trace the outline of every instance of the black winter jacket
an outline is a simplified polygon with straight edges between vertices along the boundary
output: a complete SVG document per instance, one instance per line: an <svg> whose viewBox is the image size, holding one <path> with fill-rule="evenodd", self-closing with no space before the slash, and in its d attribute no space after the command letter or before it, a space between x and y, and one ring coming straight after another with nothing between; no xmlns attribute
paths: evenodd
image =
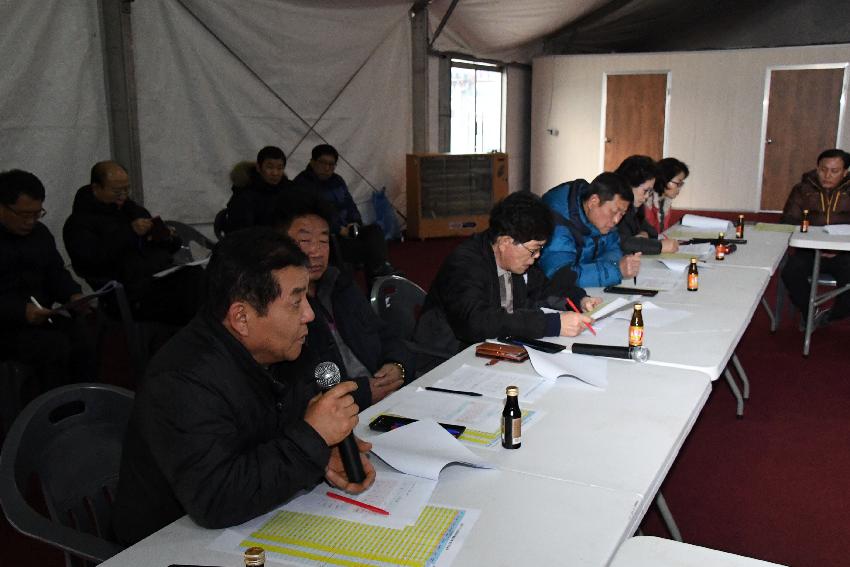
<svg viewBox="0 0 850 567"><path fill-rule="evenodd" d="M509 314L501 305L498 275L494 252L490 243L488 232L474 235L459 245L446 259L430 289L414 334L415 342L429 348L449 353L458 352L471 344L502 335L520 335L532 338L558 335L560 331L560 316L556 313L542 313L540 306L564 310L566 296L578 304L587 293L576 285L576 274L567 267L560 269L550 281L535 262L524 276L514 274L512 278L514 312Z"/></svg>
<svg viewBox="0 0 850 567"><path fill-rule="evenodd" d="M372 375L384 364L390 362L400 363L405 369L405 381L410 382L415 376L415 363L414 358L397 332L375 314L363 293L356 285L349 275L341 272L335 267L329 266L319 283L316 297L309 299L316 317L308 326L307 350L315 363L330 359L343 369L342 357L329 328L331 321L335 324L342 339L360 361ZM351 377L357 382L358 388L353 395L361 410L372 404L369 376Z"/></svg>
<svg viewBox="0 0 850 567"><path fill-rule="evenodd" d="M271 185L265 182L257 171L253 167L249 173L249 183L242 187L236 185L232 187L233 194L227 205L227 230L232 231L253 226L273 226L275 222L275 211L278 201L286 196L286 192L292 189L293 184L286 176L276 185Z"/></svg>
<svg viewBox="0 0 850 567"><path fill-rule="evenodd" d="M640 252L652 255L661 254L662 242L657 239L658 235L657 231L646 221L643 206L636 210L633 205L629 205L629 207L617 226L620 239L620 245L623 252L627 254L631 253ZM642 231L647 231L649 238L635 236Z"/></svg>
<svg viewBox="0 0 850 567"><path fill-rule="evenodd" d="M80 293L81 289L66 269L63 261L57 250L55 241L48 228L38 221L29 235L22 236L9 232L0 224L0 322L6 330L26 324L25 310L31 296L36 298L40 304L48 308L55 302L65 303L74 293Z"/></svg>
<svg viewBox="0 0 850 567"><path fill-rule="evenodd" d="M79 189L75 197L71 215L65 223L63 233L65 245L75 271L95 288L110 280L118 280L132 293L140 287L155 273L173 265L172 253L180 248L181 242L178 237L156 242L137 235L131 227L132 221L141 218L151 218L150 213L143 207L128 199L120 209L114 204L104 204L94 197L90 184Z"/></svg>
<svg viewBox="0 0 850 567"><path fill-rule="evenodd" d="M273 364L268 370L256 362L247 350L218 322L201 313L165 345L152 360L136 399L125 440L114 514L115 533L123 543L132 544L186 514L203 527L218 528L237 525L275 508L302 489L310 489L322 480L331 451L319 434L302 419L309 399L318 392L310 371L298 362Z"/></svg>

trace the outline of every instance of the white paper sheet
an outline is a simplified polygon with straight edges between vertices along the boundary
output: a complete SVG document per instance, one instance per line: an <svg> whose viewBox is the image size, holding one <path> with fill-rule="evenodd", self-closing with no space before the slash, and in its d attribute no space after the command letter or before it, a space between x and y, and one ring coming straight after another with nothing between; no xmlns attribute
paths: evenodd
<svg viewBox="0 0 850 567"><path fill-rule="evenodd" d="M661 328L675 324L691 316L691 313L687 311L663 308L649 301L643 301L642 305L644 324L656 328ZM632 314L627 311L614 313L612 317L616 319L630 320Z"/></svg>
<svg viewBox="0 0 850 567"><path fill-rule="evenodd" d="M607 377L608 361L600 357L596 358L578 355L565 351L553 354L545 353L538 351L529 351L530 359L536 372L547 379L554 380L569 378L578 380L601 389L606 389L608 384Z"/></svg>
<svg viewBox="0 0 850 567"><path fill-rule="evenodd" d="M386 408L382 413L398 415L415 419L433 419L439 422L462 425L472 429L484 431L491 431L498 427L499 421L503 407L503 401L484 397L450 396L436 392L417 390L414 395L401 397L399 402Z"/></svg>
<svg viewBox="0 0 850 567"><path fill-rule="evenodd" d="M538 399L545 391L548 385L546 381L535 375L516 373L512 373L486 368L478 368L465 364L436 382L434 386L446 389L477 392L487 397L503 400L505 396L505 390L507 386L512 385L517 386L525 401L532 402Z"/></svg>
<svg viewBox="0 0 850 567"><path fill-rule="evenodd" d="M211 257L207 257L182 264L168 268L159 272L155 273L152 277L156 278L160 278L164 277L185 267L202 265L206 265L209 261Z"/></svg>
<svg viewBox="0 0 850 567"><path fill-rule="evenodd" d="M840 225L828 225L824 227L824 231L829 234L834 235L850 235L850 224L844 224Z"/></svg>
<svg viewBox="0 0 850 567"><path fill-rule="evenodd" d="M734 227L731 222L722 219L690 214L686 214L682 217L681 224L684 227L688 227L697 229L710 230L713 232L724 232L728 235L734 234Z"/></svg>
<svg viewBox="0 0 850 567"><path fill-rule="evenodd" d="M284 507L290 511L333 517L373 525L397 529L414 524L436 488L437 481L388 470L377 474L373 485L365 492L355 495L351 495L322 483L311 491L292 500ZM332 492L386 510L390 516L383 515L328 497L326 492Z"/></svg>
<svg viewBox="0 0 850 567"><path fill-rule="evenodd" d="M463 445L432 419L423 419L372 438L372 452L393 468L407 474L438 480L440 471L450 463L458 463L480 468L493 468L490 464Z"/></svg>

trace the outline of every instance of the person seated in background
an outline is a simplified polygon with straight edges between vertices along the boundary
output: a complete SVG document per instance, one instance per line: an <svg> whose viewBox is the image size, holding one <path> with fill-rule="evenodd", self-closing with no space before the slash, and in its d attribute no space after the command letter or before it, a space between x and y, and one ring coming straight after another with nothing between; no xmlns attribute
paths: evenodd
<svg viewBox="0 0 850 567"><path fill-rule="evenodd" d="M686 164L675 158L668 157L661 160L657 163L660 174L656 181L655 189L644 205L646 222L659 234L664 232L673 224L671 213L672 202L679 194L685 183L685 179L689 176L689 170Z"/></svg>
<svg viewBox="0 0 850 567"><path fill-rule="evenodd" d="M266 146L259 151L255 163L241 162L235 166L231 174L233 194L227 205L227 218L226 233L252 226L272 226L274 222L274 212L276 203L293 184L285 174L286 156L280 148L273 146Z"/></svg>
<svg viewBox="0 0 850 567"><path fill-rule="evenodd" d="M678 251L678 241L674 239L658 239L658 232L646 221L643 205L647 198L653 193L656 179L660 175L654 160L648 156L634 155L625 159L615 171L626 181L632 190L633 201L620 221L617 226L622 251L627 254L638 252L645 254L673 253Z"/></svg>
<svg viewBox="0 0 850 567"><path fill-rule="evenodd" d="M347 480L336 445L350 434L358 419L358 408L351 395L357 385L347 380L320 394L311 369L295 362L301 351L313 313L306 296L309 280L306 257L290 239L266 227L253 227L230 235L216 246L209 264L205 306L195 319L170 340L152 360L136 396L124 443L113 521L118 540L126 544L134 543L186 514L204 528L223 528L243 523L278 506L301 490L310 489L323 479L352 494L364 491L374 482L375 472L365 455L361 453L366 479L354 485ZM359 441L360 452L367 452L371 445Z"/></svg>
<svg viewBox="0 0 850 567"><path fill-rule="evenodd" d="M129 175L121 165L113 161L102 161L92 166L90 183L77 190L71 213L64 226L63 232L65 245L75 271L96 289L113 279L124 285L135 318L180 326L186 324L196 313L203 270L200 266L184 267L164 277L157 278L153 275L174 265L173 254L181 248L181 239L158 218L153 219L148 211L129 197ZM114 306L107 302L107 307L114 310Z"/></svg>
<svg viewBox="0 0 850 567"><path fill-rule="evenodd" d="M850 224L850 155L840 149L828 149L818 156L816 169L804 173L800 182L793 187L784 207L780 222L800 226L804 210L808 210L808 218L811 226L821 226L833 224ZM804 319L807 318L810 288L809 278L812 274L815 251L797 248L789 255L781 276L793 303L801 312ZM850 283L850 253L823 251L821 255L821 270L832 275L836 280L839 288ZM822 326L847 316L850 312L850 292L837 296L833 308L820 311L816 316L816 325Z"/></svg>
<svg viewBox="0 0 850 567"><path fill-rule="evenodd" d="M26 402L37 394L67 383L93 381L97 374L96 359L92 342L85 328L84 314L88 311L88 306L79 306L70 319L49 309L55 302L64 303L81 297L81 289L66 269L49 229L38 220L44 216L45 187L33 173L19 170L0 172L0 359L21 361L34 367L40 383L23 394L21 402Z"/></svg>
<svg viewBox="0 0 850 567"><path fill-rule="evenodd" d="M316 363L328 360L336 362L346 375L357 382L358 388L354 395L357 405L362 409L379 401L415 377L415 370L413 357L398 334L376 315L367 299L349 274L329 265L331 206L316 196L302 193L295 195L278 209L278 231L292 238L309 259L309 282L308 296L316 317L310 324L306 350L314 356Z"/></svg>
<svg viewBox="0 0 850 567"><path fill-rule="evenodd" d="M414 333L414 341L428 348L450 354L458 352L471 344L505 335L517 335L531 338L578 335L592 319L588 316L570 311L565 302L568 297L585 312L592 309L602 301L598 298L588 297L585 291L576 285L576 274L568 268L560 270L549 279L535 262L553 232L554 224L551 212L539 197L528 192L517 192L508 196L494 206L490 214L488 230L472 236L457 247L444 261L428 293ZM419 363L420 371L429 369L441 361L433 360ZM543 312L540 307L555 308L561 312Z"/></svg>
<svg viewBox="0 0 850 567"><path fill-rule="evenodd" d="M543 196L543 200L554 213L556 226L551 240L543 250L540 263L547 276L551 278L560 270L568 268L578 274L578 284L582 287L599 287L619 284L622 280L636 277L640 267L640 252L624 255L620 247L619 235L615 227L624 216L633 199L632 192L623 178L615 173L606 172L599 175L589 184L582 179L564 183L550 190Z"/></svg>
<svg viewBox="0 0 850 567"><path fill-rule="evenodd" d="M387 260L387 246L383 230L376 224L364 225L361 215L343 178L334 172L339 156L336 149L328 144L320 144L313 148L310 161L305 169L295 177L294 182L297 188L313 193L331 204L335 208L331 223L331 233L338 236L342 260L352 264L364 264L368 282L378 277L392 274L396 271Z"/></svg>

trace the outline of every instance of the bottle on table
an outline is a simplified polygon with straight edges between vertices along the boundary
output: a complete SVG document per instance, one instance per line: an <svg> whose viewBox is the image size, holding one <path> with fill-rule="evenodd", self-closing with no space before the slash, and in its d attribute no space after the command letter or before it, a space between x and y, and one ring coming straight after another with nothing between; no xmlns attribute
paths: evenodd
<svg viewBox="0 0 850 567"><path fill-rule="evenodd" d="M809 211L808 209L803 210L803 214L801 222L800 231L802 233L807 233L809 229L810 222L808 217Z"/></svg>
<svg viewBox="0 0 850 567"><path fill-rule="evenodd" d="M506 400L502 415L501 431L502 441L502 446L508 449L518 449L521 445L521 429L522 417L520 408L518 402L518 387L509 385L506 389Z"/></svg>
<svg viewBox="0 0 850 567"><path fill-rule="evenodd" d="M721 261L725 259L726 249L725 243L724 241L725 233L721 232L718 234L718 238L715 249L716 250L715 259Z"/></svg>
<svg viewBox="0 0 850 567"><path fill-rule="evenodd" d="M265 563L265 552L263 548L259 547L250 547L244 551L244 563L246 567L264 567Z"/></svg>
<svg viewBox="0 0 850 567"><path fill-rule="evenodd" d="M643 346L644 332L644 324L642 314L642 303L636 303L632 315L629 328L629 347L638 347Z"/></svg>
<svg viewBox="0 0 850 567"><path fill-rule="evenodd" d="M740 239L744 239L744 215L739 215L738 220L736 226L736 238Z"/></svg>
<svg viewBox="0 0 850 567"><path fill-rule="evenodd" d="M691 258L689 266L687 273L687 291L697 291L699 286L698 281L699 278L698 275L697 258Z"/></svg>

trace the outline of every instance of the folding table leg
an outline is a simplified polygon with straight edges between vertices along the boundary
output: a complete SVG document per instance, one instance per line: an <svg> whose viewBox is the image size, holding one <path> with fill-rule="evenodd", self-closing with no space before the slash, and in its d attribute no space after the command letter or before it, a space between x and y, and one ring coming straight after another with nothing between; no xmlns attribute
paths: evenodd
<svg viewBox="0 0 850 567"><path fill-rule="evenodd" d="M736 415L739 419L743 417L744 400L736 382L728 367L724 370L724 376L737 402L737 408Z"/></svg>
<svg viewBox="0 0 850 567"><path fill-rule="evenodd" d="M764 296L762 296L760 302L766 311L770 321L770 332L773 333L775 332L778 326L777 317ZM777 315L779 310L777 309Z"/></svg>
<svg viewBox="0 0 850 567"><path fill-rule="evenodd" d="M811 336L814 330L815 303L820 270L821 256L821 250L815 248L808 307L808 312L806 322L803 351L803 356L808 357L810 349Z"/></svg>
<svg viewBox="0 0 850 567"><path fill-rule="evenodd" d="M741 364L735 351L731 358L733 364L743 385L743 398L748 401L750 394L750 385L748 377Z"/></svg>
<svg viewBox="0 0 850 567"><path fill-rule="evenodd" d="M661 516L671 536L675 541L682 542L682 537L674 518L668 507L660 489L656 496L656 500L655 501Z"/></svg>

